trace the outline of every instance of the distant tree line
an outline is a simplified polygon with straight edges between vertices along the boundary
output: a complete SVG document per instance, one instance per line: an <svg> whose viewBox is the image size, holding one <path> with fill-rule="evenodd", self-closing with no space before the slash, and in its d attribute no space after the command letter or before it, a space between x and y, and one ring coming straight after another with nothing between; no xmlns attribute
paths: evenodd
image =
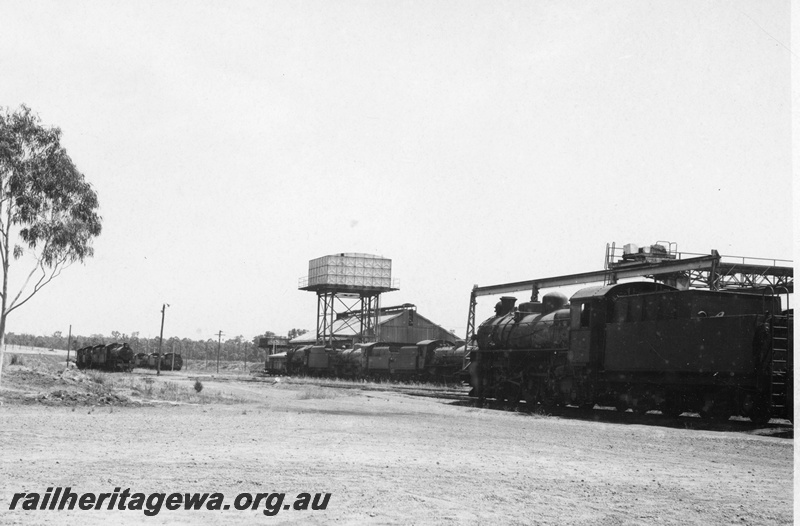
<svg viewBox="0 0 800 526"><path fill-rule="evenodd" d="M196 340L174 337L164 338L161 349L162 353L179 353L184 359L201 360L216 360L218 347L221 361L241 361L245 359L249 362L264 361L266 350L258 348L259 338L279 336L268 330L264 334L257 336L251 341L246 340L241 335L220 341L216 338L208 338L204 340ZM136 353L143 352L149 354L159 350L159 338L140 337L138 332L127 334L113 330L110 336L95 334L89 336L73 335L71 343L72 350L94 345L116 343L128 343ZM67 349L69 338L59 330L50 336L42 336L27 334L6 333L5 338L6 345L30 346L51 349ZM290 339L308 332L302 329L293 329L287 334Z"/></svg>

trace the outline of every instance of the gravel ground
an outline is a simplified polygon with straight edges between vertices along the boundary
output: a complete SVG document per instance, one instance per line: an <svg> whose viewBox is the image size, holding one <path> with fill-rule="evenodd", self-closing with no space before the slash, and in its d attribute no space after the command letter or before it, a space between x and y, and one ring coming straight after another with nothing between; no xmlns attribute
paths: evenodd
<svg viewBox="0 0 800 526"><path fill-rule="evenodd" d="M545 416L475 407L456 400L421 397L390 391L365 391L277 381L250 382L204 378L203 400L191 389L195 379L176 373L155 378L149 373L97 381L93 376L71 371L65 375L9 366L0 393L0 524L256 524L260 523L347 524L789 524L792 520L793 442L784 426L760 431L747 422L704 428L688 417L670 421L657 416L645 418L595 411L587 415ZM8 510L15 492L39 492L56 486L71 487L73 492L113 492L116 487L134 492L221 492L229 510L165 510L151 517L134 510L38 511ZM255 510L237 511L232 504L237 494L285 492L284 504L291 504L299 493L331 493L325 510L280 509L275 516L264 515L265 501ZM173 401L160 400L144 390L176 394Z"/></svg>

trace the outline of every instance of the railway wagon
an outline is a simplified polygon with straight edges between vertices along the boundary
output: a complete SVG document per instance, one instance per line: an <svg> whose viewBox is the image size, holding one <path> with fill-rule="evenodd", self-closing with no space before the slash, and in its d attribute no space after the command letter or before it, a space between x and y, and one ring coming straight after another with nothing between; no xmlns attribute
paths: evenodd
<svg viewBox="0 0 800 526"><path fill-rule="evenodd" d="M281 376L287 374L287 352L282 352L273 354L267 356L266 360L265 371L268 374L276 376Z"/></svg>
<svg viewBox="0 0 800 526"><path fill-rule="evenodd" d="M173 370L177 371L182 369L183 363L182 355L175 353L169 353L162 355L155 353L148 354L143 352L134 354L132 361L132 367L150 369L156 369L160 367L161 370Z"/></svg>
<svg viewBox="0 0 800 526"><path fill-rule="evenodd" d="M337 360L337 351L323 346L314 345L309 347L306 352L305 363L305 374L312 376L324 376L333 368Z"/></svg>
<svg viewBox="0 0 800 526"><path fill-rule="evenodd" d="M390 373L395 375L408 378L414 378L422 376L425 370L426 360L426 348L418 344L410 345L400 346L392 357Z"/></svg>
<svg viewBox="0 0 800 526"><path fill-rule="evenodd" d="M83 369L88 368L91 363L91 347L86 347L80 348L76 350L76 354L75 361L76 365L79 369Z"/></svg>
<svg viewBox="0 0 800 526"><path fill-rule="evenodd" d="M304 374L307 363L307 354L312 346L308 345L287 351L286 366L286 374L293 375L300 374Z"/></svg>
<svg viewBox="0 0 800 526"><path fill-rule="evenodd" d="M363 345L363 349L362 360L364 360L364 374L377 378L384 377L388 378L391 373L391 367L393 360L392 354L399 350L399 345L375 342Z"/></svg>
<svg viewBox="0 0 800 526"><path fill-rule="evenodd" d="M474 396L515 402L523 397L529 405L568 404L589 407L597 403L638 411L657 409L674 416L689 410L714 419L743 414L758 422L775 416L791 418L792 344L792 310L781 310L781 299L777 295L678 289L650 281L584 288L573 295L569 303L561 293L546 294L542 302L528 302L515 307L515 298L503 298L496 308L496 315L482 323L477 332L478 349L471 354L470 373Z"/></svg>
<svg viewBox="0 0 800 526"><path fill-rule="evenodd" d="M181 371L183 364L182 355L175 353L167 353L162 356L161 363L161 369L166 370Z"/></svg>

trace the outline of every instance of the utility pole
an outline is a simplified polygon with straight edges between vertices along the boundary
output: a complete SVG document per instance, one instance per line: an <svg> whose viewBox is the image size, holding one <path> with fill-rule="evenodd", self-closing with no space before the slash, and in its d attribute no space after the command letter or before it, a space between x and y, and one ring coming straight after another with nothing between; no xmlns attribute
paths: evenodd
<svg viewBox="0 0 800 526"><path fill-rule="evenodd" d="M220 330L218 334L218 343L217 360L216 371L218 375L219 373L219 369L220 353L221 339L222 331Z"/></svg>
<svg viewBox="0 0 800 526"><path fill-rule="evenodd" d="M69 361L71 345L71 324L69 327L68 345L67 352L68 350L67 359L67 367L69 367Z"/></svg>
<svg viewBox="0 0 800 526"><path fill-rule="evenodd" d="M165 313L166 306L169 304L163 304L162 309L162 314L161 327L159 343L157 361L157 375L160 375L161 354L161 350L163 338L163 332Z"/></svg>

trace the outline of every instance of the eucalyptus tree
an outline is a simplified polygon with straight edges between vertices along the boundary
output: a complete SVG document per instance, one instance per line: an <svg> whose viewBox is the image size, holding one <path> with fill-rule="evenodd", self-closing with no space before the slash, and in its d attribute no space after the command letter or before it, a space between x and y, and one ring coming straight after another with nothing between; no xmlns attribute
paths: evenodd
<svg viewBox="0 0 800 526"><path fill-rule="evenodd" d="M0 262L4 274L0 291L0 379L2 375L5 332L8 315L25 304L46 285L59 276L64 269L93 255L92 240L101 233L101 218L98 214L98 201L96 193L72 161L60 141L62 132L58 128L44 126L37 115L24 105L16 110L0 109ZM20 285L10 290L10 272L18 263L21 268Z"/></svg>
<svg viewBox="0 0 800 526"><path fill-rule="evenodd" d="M288 337L290 340L308 333L308 330L304 329L292 328L288 333Z"/></svg>

